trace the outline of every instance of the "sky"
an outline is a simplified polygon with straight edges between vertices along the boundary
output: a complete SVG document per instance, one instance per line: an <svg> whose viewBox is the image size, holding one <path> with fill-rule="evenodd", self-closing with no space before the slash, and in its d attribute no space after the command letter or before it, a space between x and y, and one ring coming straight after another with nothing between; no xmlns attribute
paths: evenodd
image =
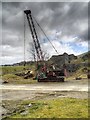
<svg viewBox="0 0 90 120"><path fill-rule="evenodd" d="M3 2L2 5L2 44L0 45L2 48L2 54L0 58L2 61L1 65L2 64L11 64L23 61L25 57L25 61L26 60L32 60L32 56L30 52L29 51L31 50L33 41L31 35L26 18L23 11L27 9L30 9L33 15L40 25L45 32L48 37L58 52L59 54L63 54L65 52L69 54L71 54L78 55L88 51L88 3L86 2ZM57 54L50 43L43 34L38 27L34 21L36 29L39 39L42 51L43 51L51 57L53 55L57 55ZM25 56L24 55L24 38L25 40ZM24 16L25 18L25 28L24 25ZM25 38L24 35L24 27L25 29ZM1 11L0 13L0 19L1 17Z"/></svg>

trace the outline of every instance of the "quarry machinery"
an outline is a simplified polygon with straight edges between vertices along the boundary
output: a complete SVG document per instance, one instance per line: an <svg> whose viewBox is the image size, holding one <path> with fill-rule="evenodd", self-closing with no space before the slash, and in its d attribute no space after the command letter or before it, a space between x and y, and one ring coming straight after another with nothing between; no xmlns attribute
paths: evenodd
<svg viewBox="0 0 90 120"><path fill-rule="evenodd" d="M44 58L40 44L36 30L32 15L31 10L25 10L24 12L26 16L28 23L31 33L34 45L36 51L37 59L37 72L36 77L39 83L40 82L64 82L65 75L66 67L64 64L63 67L61 70L57 70L53 69L53 65L52 64L52 68L50 71L49 69L46 65L44 59ZM38 24L37 22L38 26L41 26ZM46 35L44 32L45 36L46 36ZM54 45L53 47L55 48Z"/></svg>

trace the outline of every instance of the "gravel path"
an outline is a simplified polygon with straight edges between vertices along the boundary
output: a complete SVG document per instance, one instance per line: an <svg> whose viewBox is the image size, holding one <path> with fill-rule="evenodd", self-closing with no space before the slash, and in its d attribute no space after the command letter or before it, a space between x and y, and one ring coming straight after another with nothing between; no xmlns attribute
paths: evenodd
<svg viewBox="0 0 90 120"><path fill-rule="evenodd" d="M87 99L88 97L88 80L84 80L86 79L82 80L77 80L79 81L74 80L66 81L62 83L63 82L58 83L54 82L56 83L39 83L24 85L18 85L8 84L4 84L0 85L0 100L2 100L2 107L0 108L2 112L0 114L3 118L9 116L7 115L11 115L17 108L17 103L18 105L20 101L25 100L35 100L46 99L44 100L49 99L54 99L62 97L66 97L82 99ZM14 108L13 106L14 104Z"/></svg>
<svg viewBox="0 0 90 120"><path fill-rule="evenodd" d="M66 81L62 83L61 82L59 83L41 83L25 85L16 85L6 84L0 85L0 90L2 90L2 94L1 96L2 100L12 100L33 99L39 97L43 97L45 96L46 98L47 94L50 98L51 95L50 94L55 97L55 95L58 96L65 97L69 97L84 98L88 98L88 80L81 80L75 81L77 80L73 80L69 81ZM62 95L57 95L57 93L58 93ZM64 94L61 94L62 92Z"/></svg>

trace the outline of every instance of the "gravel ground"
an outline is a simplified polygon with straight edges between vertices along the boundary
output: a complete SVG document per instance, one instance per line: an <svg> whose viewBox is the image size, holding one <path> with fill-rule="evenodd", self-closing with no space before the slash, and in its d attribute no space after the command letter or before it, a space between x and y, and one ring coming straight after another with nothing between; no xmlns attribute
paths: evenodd
<svg viewBox="0 0 90 120"><path fill-rule="evenodd" d="M55 93L63 92L64 96L79 97L79 96L84 98L88 97L88 93L87 95L88 89L88 80L86 79L84 80L76 80L66 81L62 83L63 82L55 83L57 82L53 83L41 83L25 85L17 85L5 84L1 85L2 95L0 95L0 96L2 99L3 100L13 100L32 99L38 96L38 92L40 96L41 95L44 95L49 94L55 92L53 93L57 92Z"/></svg>
<svg viewBox="0 0 90 120"><path fill-rule="evenodd" d="M0 103L2 107L1 106L2 112L3 117L7 116L9 114L13 113L16 108L12 108L14 103L14 107L17 107L17 103L18 105L19 101L24 100L32 100L47 99L51 99L55 98L53 99L60 97L66 97L82 99L88 99L88 80L86 79L82 79L84 80L74 80L66 81L62 83L61 82L59 83L41 83L26 85L18 85L6 84L0 85L0 90L2 94L0 96L1 100L2 98L2 103Z"/></svg>

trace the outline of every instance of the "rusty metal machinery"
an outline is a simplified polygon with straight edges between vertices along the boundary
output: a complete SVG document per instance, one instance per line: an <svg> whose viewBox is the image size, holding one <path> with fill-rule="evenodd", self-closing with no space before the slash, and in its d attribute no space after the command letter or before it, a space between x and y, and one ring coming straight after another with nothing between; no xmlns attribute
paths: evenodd
<svg viewBox="0 0 90 120"><path fill-rule="evenodd" d="M38 38L37 34L33 20L32 15L30 10L25 10L24 12L26 15L28 22L31 33L35 47L35 48L37 55L37 60L39 61L43 61L44 60L42 52Z"/></svg>
<svg viewBox="0 0 90 120"><path fill-rule="evenodd" d="M64 82L65 74L66 66L64 65L62 69L63 70L56 71L58 70L53 70L53 69L50 71L48 71L44 63L44 62L43 63L43 65L41 67L40 66L40 64L39 64L38 63L38 68L39 66L40 68L38 69L38 73L36 77L37 77L38 82ZM25 10L24 12L27 18L29 26L33 40L35 49L36 50L37 58L37 64L39 60L39 62L40 63L40 60L42 62L43 60L44 61L44 59L43 55L39 41L35 27L32 15L30 10ZM48 38L43 30L37 22L36 20L35 20L37 24L40 28L48 40L50 41L49 38ZM54 46L51 44L55 51L58 53Z"/></svg>

